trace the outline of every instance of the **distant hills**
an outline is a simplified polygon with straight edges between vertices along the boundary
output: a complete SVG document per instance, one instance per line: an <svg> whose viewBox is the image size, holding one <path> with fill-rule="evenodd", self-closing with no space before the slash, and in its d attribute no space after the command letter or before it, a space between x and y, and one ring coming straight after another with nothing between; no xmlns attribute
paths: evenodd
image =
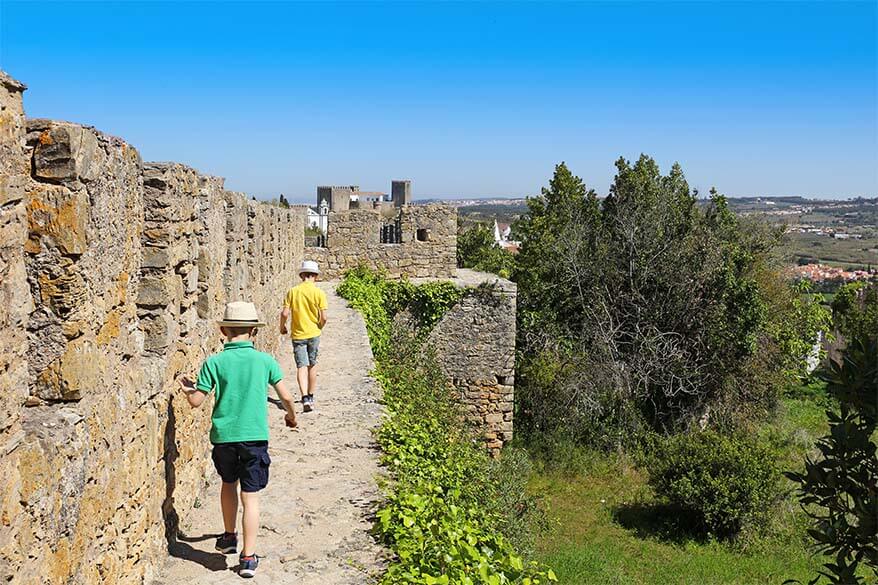
<svg viewBox="0 0 878 585"><path fill-rule="evenodd" d="M870 204L878 204L878 198L852 197L845 199L811 198L800 196L775 196L771 197L755 196L742 196L738 197L726 196L729 201L747 205L763 203L767 205L773 204L792 205L837 204L854 202ZM511 206L520 206L525 204L526 196L517 197L493 197L479 198L435 197L416 199L414 204L446 203L459 207L506 205ZM705 201L709 197L702 197Z"/></svg>
<svg viewBox="0 0 878 585"><path fill-rule="evenodd" d="M488 205L501 205L520 206L525 204L526 197L509 197L487 198L452 198L432 197L434 198L417 199L413 202L417 205L423 204L424 205L432 203L444 203L453 205L456 207L464 207Z"/></svg>

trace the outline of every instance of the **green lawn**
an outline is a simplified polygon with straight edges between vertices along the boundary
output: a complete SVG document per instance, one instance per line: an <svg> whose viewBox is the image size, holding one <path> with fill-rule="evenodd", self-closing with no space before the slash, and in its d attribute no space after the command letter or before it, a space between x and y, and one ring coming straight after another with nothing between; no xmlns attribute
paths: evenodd
<svg viewBox="0 0 878 585"><path fill-rule="evenodd" d="M538 541L537 556L555 570L561 583L570 585L639 584L672 585L750 584L757 585L780 584L791 578L806 582L815 575L823 559L812 557L806 547L806 522L795 501L789 499L779 504L775 520L734 544L707 541L673 529L673 516L656 502L641 471L625 456L591 454L588 464L580 464L577 472L544 469L535 473L530 484L532 492L543 497L549 508L552 529ZM780 449L782 466L801 466L803 455L827 428L820 398L809 394L814 388L805 387L784 400L777 419L757 430Z"/></svg>

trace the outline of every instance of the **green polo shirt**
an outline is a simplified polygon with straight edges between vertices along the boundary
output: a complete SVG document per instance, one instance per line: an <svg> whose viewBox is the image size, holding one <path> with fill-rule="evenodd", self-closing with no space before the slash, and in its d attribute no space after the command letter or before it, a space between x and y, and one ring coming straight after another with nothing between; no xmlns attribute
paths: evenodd
<svg viewBox="0 0 878 585"><path fill-rule="evenodd" d="M247 441L267 441L269 437L267 399L267 387L278 383L283 377L280 366L271 355L255 350L251 341L226 343L222 352L210 356L203 364L197 378L196 389L206 393L215 392L210 439L213 444Z"/></svg>

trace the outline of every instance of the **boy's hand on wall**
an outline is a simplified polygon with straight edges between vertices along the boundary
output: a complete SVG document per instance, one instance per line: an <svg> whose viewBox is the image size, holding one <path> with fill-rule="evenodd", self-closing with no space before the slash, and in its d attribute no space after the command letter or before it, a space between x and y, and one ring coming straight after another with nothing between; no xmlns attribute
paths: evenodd
<svg viewBox="0 0 878 585"><path fill-rule="evenodd" d="M196 408L202 405L207 398L207 394L203 392L197 391L195 384L189 376L182 376L177 379L178 383L185 394L188 401L191 407Z"/></svg>
<svg viewBox="0 0 878 585"><path fill-rule="evenodd" d="M195 383L189 377L184 375L177 379L178 383L183 391L188 392L192 392L196 390Z"/></svg>

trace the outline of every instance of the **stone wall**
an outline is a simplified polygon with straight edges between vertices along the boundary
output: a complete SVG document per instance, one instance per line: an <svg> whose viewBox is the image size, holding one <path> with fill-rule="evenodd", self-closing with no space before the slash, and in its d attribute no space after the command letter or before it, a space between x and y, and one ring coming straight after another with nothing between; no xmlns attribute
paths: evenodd
<svg viewBox="0 0 878 585"><path fill-rule="evenodd" d="M364 264L374 269L384 269L391 278L408 277L452 277L456 269L457 212L454 207L443 205L412 206L408 205L401 208L356 209L329 213L326 248L305 248L306 257L320 262L323 280L340 278L345 270ZM398 224L401 229L401 243L381 243L380 236L382 226Z"/></svg>
<svg viewBox="0 0 878 585"><path fill-rule="evenodd" d="M516 284L492 275L466 270L458 270L453 281L459 286L471 288L475 292L467 295L441 319L430 333L428 341L435 350L443 371L458 391L460 399L471 419L482 429L486 446L493 455L497 455L504 444L513 438L514 377L516 322Z"/></svg>
<svg viewBox="0 0 878 585"><path fill-rule="evenodd" d="M25 132L22 98L23 86L0 71L0 328L3 332L0 336L0 562L4 563L9 553L21 554L14 550L14 541L22 480L20 469L24 436L21 411L28 394L27 335L25 327L32 305L27 283L24 249L27 234L24 200L29 171L29 161L22 148ZM6 582L10 567L0 566L0 582Z"/></svg>
<svg viewBox="0 0 878 585"><path fill-rule="evenodd" d="M5 332L0 341L0 450L0 582L29 584L140 583L149 577L170 544L174 552L178 527L185 530L187 515L202 490L209 465L207 434L210 406L193 411L174 382L180 374L194 374L205 356L221 348L222 340L214 322L228 300L253 300L264 318L274 323L284 291L297 280L296 270L303 257L304 212L270 207L224 189L222 180L174 163L143 163L135 147L81 125L37 119L24 124L20 86L5 76L0 78L0 320ZM274 334L257 337L257 347L273 353L281 339Z"/></svg>

